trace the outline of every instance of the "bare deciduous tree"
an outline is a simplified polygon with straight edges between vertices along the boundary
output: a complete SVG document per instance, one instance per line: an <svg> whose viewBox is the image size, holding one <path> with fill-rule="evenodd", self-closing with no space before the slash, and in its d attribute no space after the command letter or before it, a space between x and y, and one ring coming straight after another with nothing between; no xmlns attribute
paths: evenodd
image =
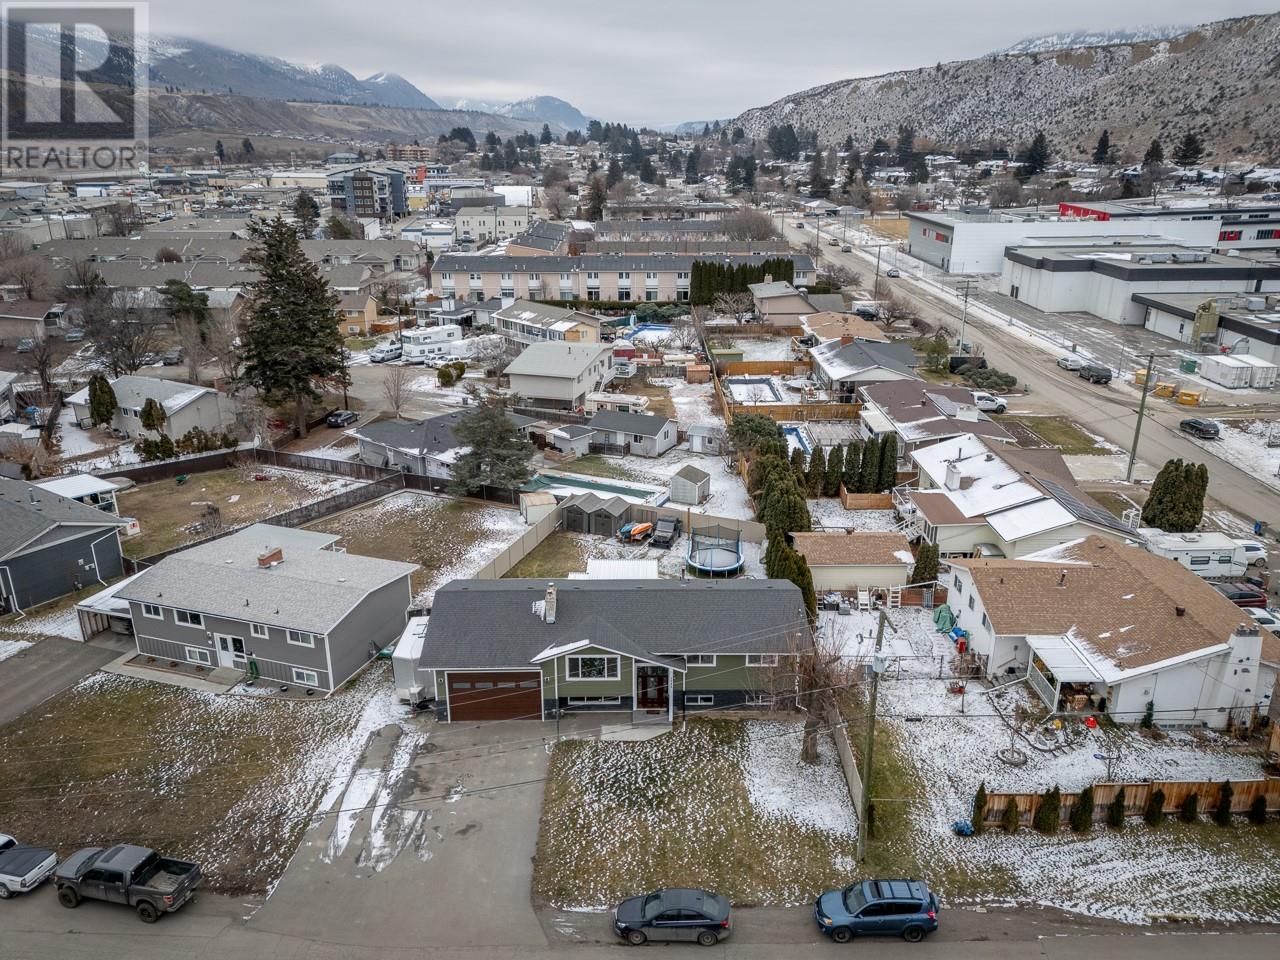
<svg viewBox="0 0 1280 960"><path fill-rule="evenodd" d="M778 235L773 219L761 210L751 207L743 207L721 220L720 225L728 239L740 241L762 241L772 239Z"/></svg>
<svg viewBox="0 0 1280 960"><path fill-rule="evenodd" d="M754 309L754 297L748 292L724 292L716 295L713 304L714 310L718 313L733 316L736 322L742 322L745 315L749 314Z"/></svg>
<svg viewBox="0 0 1280 960"><path fill-rule="evenodd" d="M702 344L701 334L691 320L677 320L670 325L669 343L683 352L688 352L701 348Z"/></svg>
<svg viewBox="0 0 1280 960"><path fill-rule="evenodd" d="M850 268L837 264L829 264L822 272L821 277L833 287L837 289L862 286L863 275Z"/></svg>
<svg viewBox="0 0 1280 960"><path fill-rule="evenodd" d="M239 341L239 333L235 320L224 312L217 312L210 315L205 331L204 348L217 364L222 378L234 384L239 374L242 363Z"/></svg>
<svg viewBox="0 0 1280 960"><path fill-rule="evenodd" d="M565 188L558 185L548 187L544 191L544 205L550 215L555 219L563 219L567 213L573 210L575 203Z"/></svg>
<svg viewBox="0 0 1280 960"><path fill-rule="evenodd" d="M404 365L396 364L386 368L382 384L382 391L384 396L397 419L400 417L406 398L408 380L408 370Z"/></svg>
<svg viewBox="0 0 1280 960"><path fill-rule="evenodd" d="M619 204L624 203L634 195L634 187L629 180L623 179L607 190L608 204Z"/></svg>
<svg viewBox="0 0 1280 960"><path fill-rule="evenodd" d="M116 291L114 295L98 296L83 306L85 336L94 344L97 357L113 376L132 374L140 368L144 357L157 351L162 343L160 332L161 318L157 311L137 306L125 291Z"/></svg>
<svg viewBox="0 0 1280 960"><path fill-rule="evenodd" d="M38 377L43 395L47 399L52 391L52 378L51 373L54 365L55 355L53 344L48 337L36 338L33 349L25 355L24 368Z"/></svg>
<svg viewBox="0 0 1280 960"><path fill-rule="evenodd" d="M14 438L8 438L0 444L0 458L16 463L21 469L24 476L32 481L57 475L60 470L59 460L45 445L42 438L38 440L25 440Z"/></svg>

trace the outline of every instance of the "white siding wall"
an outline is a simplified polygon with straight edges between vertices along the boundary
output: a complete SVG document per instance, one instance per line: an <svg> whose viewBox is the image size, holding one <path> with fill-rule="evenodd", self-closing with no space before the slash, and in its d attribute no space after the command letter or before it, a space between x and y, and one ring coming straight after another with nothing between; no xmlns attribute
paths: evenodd
<svg viewBox="0 0 1280 960"><path fill-rule="evenodd" d="M825 591L850 591L856 587L869 588L883 588L906 585L910 572L910 567L906 565L888 565L882 566L856 565L827 566L814 565L810 567L814 580L815 590L820 594Z"/></svg>

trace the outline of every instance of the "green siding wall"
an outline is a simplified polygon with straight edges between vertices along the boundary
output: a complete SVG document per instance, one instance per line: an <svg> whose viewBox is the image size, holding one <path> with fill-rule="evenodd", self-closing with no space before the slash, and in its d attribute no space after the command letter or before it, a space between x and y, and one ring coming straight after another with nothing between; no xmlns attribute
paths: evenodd
<svg viewBox="0 0 1280 960"><path fill-rule="evenodd" d="M619 676L617 680L570 680L567 675L567 655L544 665L544 696L550 699L557 696L557 686L556 674L558 674L558 697L579 696L632 696L633 661L629 657L613 654L608 651L587 647L568 656L596 655L607 656L617 656L619 660ZM554 663L554 672L550 669Z"/></svg>
<svg viewBox="0 0 1280 960"><path fill-rule="evenodd" d="M763 688L765 679L764 672L759 668L746 668L744 655L717 655L716 665L701 667L697 666L689 667L684 680L684 687L691 690L750 690Z"/></svg>

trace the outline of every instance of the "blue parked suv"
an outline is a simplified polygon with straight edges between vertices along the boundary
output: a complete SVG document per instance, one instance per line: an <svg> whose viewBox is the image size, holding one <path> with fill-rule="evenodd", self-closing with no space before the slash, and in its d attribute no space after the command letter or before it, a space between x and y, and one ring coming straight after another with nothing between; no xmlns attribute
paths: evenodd
<svg viewBox="0 0 1280 960"><path fill-rule="evenodd" d="M825 892L815 901L814 914L820 930L838 943L847 943L856 935L888 934L901 936L909 942L918 942L937 929L937 900L921 880L865 880L843 889Z"/></svg>

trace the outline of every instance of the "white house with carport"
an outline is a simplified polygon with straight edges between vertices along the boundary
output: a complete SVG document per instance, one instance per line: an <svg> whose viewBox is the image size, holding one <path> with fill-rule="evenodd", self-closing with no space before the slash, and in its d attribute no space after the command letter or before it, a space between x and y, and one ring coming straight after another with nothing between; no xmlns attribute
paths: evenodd
<svg viewBox="0 0 1280 960"><path fill-rule="evenodd" d="M911 459L919 472L915 487L897 487L893 492L894 504L903 517L908 535L937 545L940 556L1018 557L1093 534L1120 540L1141 538L1079 489L1057 450L1025 450L968 434L912 451Z"/></svg>
<svg viewBox="0 0 1280 960"><path fill-rule="evenodd" d="M1103 537L1091 536L1017 559L954 559L940 578L949 589L948 601L984 674L992 679L1022 676L1053 713L1103 713L1120 722L1138 723L1151 705L1154 719L1160 726L1206 726L1217 729L1249 722L1257 711L1267 712L1275 682L1280 642L1200 577L1171 560Z"/></svg>

